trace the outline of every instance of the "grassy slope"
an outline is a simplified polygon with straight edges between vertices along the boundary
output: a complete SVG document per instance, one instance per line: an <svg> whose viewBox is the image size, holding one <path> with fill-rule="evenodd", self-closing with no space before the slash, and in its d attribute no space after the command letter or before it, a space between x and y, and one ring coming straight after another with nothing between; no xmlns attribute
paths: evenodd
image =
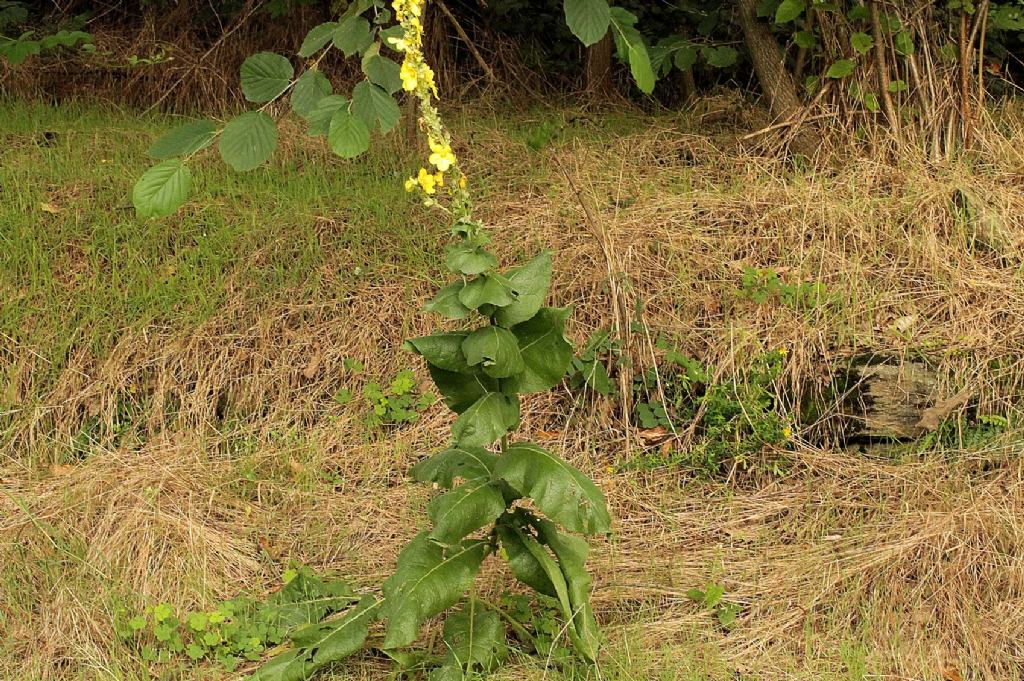
<svg viewBox="0 0 1024 681"><path fill-rule="evenodd" d="M110 633L110 613L165 599L183 606L273 586L286 557L341 572L368 586L378 583L422 518L426 492L401 483L408 463L444 440L449 418L436 408L415 425L379 438L366 433L358 401L339 406L332 395L414 364L396 350L402 338L432 326L415 309L439 280L443 228L405 197L400 181L417 161L395 141L360 163L341 164L291 133L271 167L239 177L208 161L198 167L199 195L179 217L143 224L126 209L128 187L144 166L144 147L171 122L104 111L0 104L0 188L0 376L0 445L0 678L141 678L138 665ZM478 112L459 123L482 213L500 229L504 256L557 247L556 298L578 307L571 333L578 339L611 321L608 269L626 271L628 308L643 302L645 323L727 371L754 353L778 346L792 348L787 375L795 383L841 356L865 348L904 357L929 351L949 385L975 383L983 408L1012 413L1020 377L1022 302L1019 243L1000 243L1003 256L978 248L949 205L953 189L968 188L1011 233L1021 230L1022 200L1012 190L1022 136L1011 116L981 165L930 169L910 155L893 164L859 160L818 176L737 152L683 118L542 111L511 117ZM684 472L609 473L606 466L634 455L606 404L583 404L583 418L556 394L526 406L526 429L538 436L560 431L557 444L607 489L619 523L615 540L595 548L596 604L611 639L601 678L860 678L874 673L937 678L947 667L999 679L1019 669L1024 586L1021 470L1014 437L988 444L985 451L892 464L796 446L789 473L765 487L696 482ZM826 284L839 303L809 313L736 299L739 262ZM747 608L737 630L725 636L683 594L713 578ZM504 674L508 679L558 675L524 659ZM580 188L600 224L587 225L566 175ZM380 677L375 662L357 662L337 675ZM365 362L364 373L345 373L345 356ZM640 333L633 342L641 358L651 351ZM482 588L492 590L501 580L490 570ZM216 678L208 668L182 677ZM39 130L58 133L42 145Z"/></svg>

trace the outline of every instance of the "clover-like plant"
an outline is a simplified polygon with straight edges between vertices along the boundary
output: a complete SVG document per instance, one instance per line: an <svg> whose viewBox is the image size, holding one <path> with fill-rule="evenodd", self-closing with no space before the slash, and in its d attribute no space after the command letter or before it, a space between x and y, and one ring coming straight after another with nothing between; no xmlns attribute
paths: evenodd
<svg viewBox="0 0 1024 681"><path fill-rule="evenodd" d="M238 116L221 129L212 121L197 121L171 131L151 147L150 155L167 159L148 171L135 186L133 199L141 217L168 215L186 200L192 177L182 161L219 139L220 156L239 172L258 167L276 145L276 125L265 109L290 90L293 109L307 120L312 136L326 134L331 148L343 158L355 157L368 147L371 126L385 132L397 122L399 110L392 94L401 88L413 95L419 106L419 123L431 151L428 164L405 182L406 189L449 216L456 242L447 249L446 264L456 278L427 304L426 310L459 323L459 328L409 340L405 347L423 357L439 393L455 415L450 446L415 465L412 477L441 491L426 507L432 527L419 534L401 551L394 574L383 583L382 596L367 595L336 618L299 629L290 636L290 649L272 658L253 677L262 681L298 680L364 647L372 621L384 620L384 633L378 647L396 657L415 641L425 621L465 601L463 608L450 616L443 631L449 653L431 677L443 679L462 678L464 671L489 671L504 658L505 631L496 612L466 595L486 558L501 555L519 581L559 603L568 638L581 658L595 660L600 638L589 602L590 578L584 566L589 546L584 536L608 533L611 524L604 497L594 482L555 454L534 443L515 440L522 395L549 390L562 381L574 355L562 332L570 310L545 306L553 269L548 251L519 266L503 269L488 247L489 234L473 216L466 181L437 108L434 75L422 52L424 0L393 0L395 26L384 28L392 16L381 0L357 0L340 20L315 27L298 51L312 65L297 79L287 58L264 52L249 58L242 67L242 88L246 98L264 106ZM351 99L333 94L330 82L315 67L332 46L348 55L360 53L366 79L354 87ZM402 55L401 65L383 55L389 49Z"/></svg>

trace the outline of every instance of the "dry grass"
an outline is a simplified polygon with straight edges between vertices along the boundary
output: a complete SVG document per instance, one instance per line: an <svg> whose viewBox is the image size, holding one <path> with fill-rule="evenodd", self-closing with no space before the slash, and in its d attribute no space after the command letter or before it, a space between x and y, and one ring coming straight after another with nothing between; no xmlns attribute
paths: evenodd
<svg viewBox="0 0 1024 681"><path fill-rule="evenodd" d="M138 673L111 632L110 612L164 599L183 606L270 587L287 559L338 571L369 587L388 574L399 546L422 525L426 491L405 484L407 465L445 440L449 417L436 408L417 424L379 438L368 435L355 405L334 404L345 356L365 361L367 376L388 376L411 361L397 351L402 339L434 325L415 312L431 287L398 264L340 297L252 305L236 299L198 327L126 330L104 354L81 348L53 385L34 386L31 348L7 347L2 360L27 408L12 419L0 471L0 678L137 678ZM638 309L651 333L670 332L681 349L729 373L765 348L788 347L787 377L795 392L842 358L867 351L903 358L924 355L938 366L945 392L972 385L978 409L1017 415L1024 353L1024 288L1019 275L1023 208L1020 112L1000 113L1001 136L987 140L982 162L935 167L908 152L891 162L854 155L828 171L806 172L735 147L726 135L700 134L700 118L662 118L640 130L595 112L575 115L551 145L538 154L519 142L536 125L530 118L490 127L471 118L474 147L462 150L486 195L480 211L497 229L503 255L556 248L555 301L577 306L570 332L577 340L612 321L613 304ZM791 453L789 473L760 484L699 482L682 470L608 473L606 466L635 456L637 445L606 403L577 405L560 393L529 401L524 411L526 432L541 438L556 430L564 456L595 476L608 493L617 519L615 537L594 550L595 604L612 640L603 673L610 678L832 678L944 678L1024 679L1024 473L1015 436L978 451L889 463L800 443ZM773 268L790 280L823 282L841 303L808 312L736 299L740 265ZM735 631L720 632L684 592L714 579L746 608ZM999 232L983 247L972 241L973 222L958 218L952 199L957 189L969 194ZM61 451L90 414L102 423L93 453L70 466ZM117 439L118 404L140 394L134 437ZM546 673L524 661L508 678L542 678ZM645 333L637 333L632 348L639 360L652 352ZM566 177L581 188L594 220L588 222ZM353 667L350 674L379 679L379 667ZM500 574L487 572L484 589L496 589Z"/></svg>

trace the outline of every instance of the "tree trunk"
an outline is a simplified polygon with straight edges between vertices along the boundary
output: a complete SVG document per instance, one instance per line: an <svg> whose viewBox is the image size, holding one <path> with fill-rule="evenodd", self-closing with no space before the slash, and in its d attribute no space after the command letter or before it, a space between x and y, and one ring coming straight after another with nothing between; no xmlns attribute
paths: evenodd
<svg viewBox="0 0 1024 681"><path fill-rule="evenodd" d="M803 108L793 77L786 69L784 53L766 25L757 18L758 0L738 0L738 18L756 75L763 91L769 102L770 109L774 117L780 122L798 118ZM812 157L818 146L813 134L808 130L797 130L791 145L795 152Z"/></svg>
<svg viewBox="0 0 1024 681"><path fill-rule="evenodd" d="M612 50L613 42L610 30L601 40L587 48L586 57L586 91L593 96L600 96L608 94L612 89L611 67L612 63Z"/></svg>

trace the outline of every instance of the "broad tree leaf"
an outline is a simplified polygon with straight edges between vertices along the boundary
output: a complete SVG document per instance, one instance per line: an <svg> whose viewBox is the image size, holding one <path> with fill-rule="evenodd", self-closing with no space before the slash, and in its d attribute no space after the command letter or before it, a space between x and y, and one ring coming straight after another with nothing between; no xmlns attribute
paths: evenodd
<svg viewBox="0 0 1024 681"><path fill-rule="evenodd" d="M333 39L334 33L338 26L338 22L327 22L318 25L311 29L303 41L298 53L300 57L307 58L325 47Z"/></svg>
<svg viewBox="0 0 1024 681"><path fill-rule="evenodd" d="M584 45L589 46L601 40L608 31L611 18L609 5L607 0L564 0L564 9L566 24L572 32Z"/></svg>
<svg viewBox="0 0 1024 681"><path fill-rule="evenodd" d="M459 301L466 307L470 309L476 309L484 305L493 305L497 307L502 307L512 304L516 299L512 283L507 277L494 273L489 274L483 274L468 282L458 294Z"/></svg>
<svg viewBox="0 0 1024 681"><path fill-rule="evenodd" d="M905 30L901 30L894 36L893 43L894 49L896 53L905 56L909 56L915 53L915 47L913 38L909 32Z"/></svg>
<svg viewBox="0 0 1024 681"><path fill-rule="evenodd" d="M468 363L462 349L462 344L468 336L468 332L446 332L407 340L405 344L408 348L424 357L427 362L434 366L449 372L470 373L474 371Z"/></svg>
<svg viewBox="0 0 1024 681"><path fill-rule="evenodd" d="M178 159L169 159L154 166L145 172L134 185L132 199L138 216L144 218L169 216L175 212L187 199L192 187L192 178L190 170Z"/></svg>
<svg viewBox="0 0 1024 681"><path fill-rule="evenodd" d="M219 145L220 154L224 161L235 170L241 172L252 170L260 165L268 159L276 147L278 135L274 120L264 112L251 111L232 119L225 127L220 136Z"/></svg>
<svg viewBox="0 0 1024 681"><path fill-rule="evenodd" d="M495 455L480 447L453 447L436 453L416 464L411 470L412 477L419 482L434 483L443 488L452 488L455 478L460 477L467 480L489 479L497 459Z"/></svg>
<svg viewBox="0 0 1024 681"><path fill-rule="evenodd" d="M215 122L208 120L197 120L172 129L154 142L147 151L148 155L157 159L164 159L192 154L208 146L215 138L218 126Z"/></svg>
<svg viewBox="0 0 1024 681"><path fill-rule="evenodd" d="M845 78L853 73L856 65L855 61L848 59L840 59L833 63L827 71L826 76L830 78L837 79Z"/></svg>
<svg viewBox="0 0 1024 681"><path fill-rule="evenodd" d="M728 46L721 46L717 47L706 47L702 49L702 54L709 65L716 68L727 68L733 66L738 59L739 54L737 50Z"/></svg>
<svg viewBox="0 0 1024 681"><path fill-rule="evenodd" d="M400 75L400 65L393 60L379 54L379 49L370 48L365 54L361 64L363 72L372 83L382 88L389 94L393 94L402 88L402 81Z"/></svg>
<svg viewBox="0 0 1024 681"><path fill-rule="evenodd" d="M341 158L349 159L354 158L365 152L369 147L369 129L361 119L344 108L339 108L332 116L328 133L328 141L331 148Z"/></svg>
<svg viewBox="0 0 1024 681"><path fill-rule="evenodd" d="M365 79L354 87L352 95L352 113L361 119L368 128L377 125L383 134L391 130L401 117L401 111L393 96L383 89Z"/></svg>
<svg viewBox="0 0 1024 681"><path fill-rule="evenodd" d="M464 447L471 446L486 446L496 441L519 424L519 404L517 398L500 392L487 392L458 416L452 427L452 433L457 444Z"/></svg>
<svg viewBox="0 0 1024 681"><path fill-rule="evenodd" d="M307 70L297 80L291 94L292 107L295 112L308 120L313 112L317 110L317 106L322 99L332 93L332 84L322 72L315 70Z"/></svg>
<svg viewBox="0 0 1024 681"><path fill-rule="evenodd" d="M806 0L782 0L776 11L775 20L776 24L783 24L793 21L804 13L806 6Z"/></svg>
<svg viewBox="0 0 1024 681"><path fill-rule="evenodd" d="M422 532L400 554L395 573L384 582L383 590L386 600L382 615L388 620L383 648L405 647L413 643L423 622L428 618L438 614L458 601L472 583L488 550L487 541L471 541L446 549L429 538L427 532Z"/></svg>
<svg viewBox="0 0 1024 681"><path fill-rule="evenodd" d="M429 538L449 545L457 543L473 532L492 523L505 511L506 505L505 500L499 488L488 479L468 480L450 491L433 498L427 505L428 515L434 526Z"/></svg>
<svg viewBox="0 0 1024 681"><path fill-rule="evenodd" d="M334 46L341 50L346 57L365 50L373 43L373 38L368 21L360 16L350 16L342 21L335 30L333 36Z"/></svg>
<svg viewBox="0 0 1024 681"><path fill-rule="evenodd" d="M874 40L868 33L858 32L850 35L850 43L854 50L859 54L863 55L870 51L874 44Z"/></svg>
<svg viewBox="0 0 1024 681"><path fill-rule="evenodd" d="M434 383L443 397L448 407L458 414L462 414L488 393L498 391L498 380L488 376L481 371L475 371L471 374L450 372L428 364L428 370Z"/></svg>
<svg viewBox="0 0 1024 681"><path fill-rule="evenodd" d="M443 637L450 661L463 668L493 671L507 659L508 653L505 628L498 614L473 601L461 610L448 616L445 621ZM461 670L456 678L462 679Z"/></svg>
<svg viewBox="0 0 1024 681"><path fill-rule="evenodd" d="M524 366L523 371L511 377L505 384L507 390L521 394L525 393L546 391L561 382L573 359L572 346L564 339L564 325L570 311L569 308L542 308L533 318L512 328L512 332L517 339Z"/></svg>
<svg viewBox="0 0 1024 681"><path fill-rule="evenodd" d="M477 330L467 336L462 345L462 351L468 366L480 366L485 373L494 378L506 378L521 373L525 367L516 336L510 331L498 326L490 325Z"/></svg>
<svg viewBox="0 0 1024 681"><path fill-rule="evenodd" d="M498 324L508 329L514 325L531 319L541 307L547 295L550 284L552 271L552 260L550 251L544 251L524 265L509 271L506 277L516 296L514 301L502 307L495 314L495 319Z"/></svg>
<svg viewBox="0 0 1024 681"><path fill-rule="evenodd" d="M446 264L453 273L468 275L476 275L498 266L498 262L495 256L483 248L465 242L461 242L447 247Z"/></svg>
<svg viewBox="0 0 1024 681"><path fill-rule="evenodd" d="M458 280L442 288L423 308L424 312L439 314L450 319L464 319L469 316L472 311L459 300L459 295L465 286L465 281Z"/></svg>
<svg viewBox="0 0 1024 681"><path fill-rule="evenodd" d="M307 118L309 125L309 136L328 136L331 121L335 113L340 110L349 106L349 100L343 96L337 95L329 95L320 99Z"/></svg>
<svg viewBox="0 0 1024 681"><path fill-rule="evenodd" d="M507 448L495 468L494 475L507 481L517 492L532 499L539 510L549 518L571 531L586 534L607 533L610 529L611 519L607 509L604 495L592 481L575 468L554 454L533 443L517 443Z"/></svg>
<svg viewBox="0 0 1024 681"><path fill-rule="evenodd" d="M610 11L613 32L619 57L629 64L631 72L639 89L646 94L652 94L655 84L655 77L643 38L640 33L635 27L637 20L636 16L621 7L612 7Z"/></svg>
<svg viewBox="0 0 1024 681"><path fill-rule="evenodd" d="M294 70L289 60L283 56L270 52L261 52L246 58L241 67L241 85L243 94L247 100L256 103L263 103L273 100L287 89L294 75Z"/></svg>

